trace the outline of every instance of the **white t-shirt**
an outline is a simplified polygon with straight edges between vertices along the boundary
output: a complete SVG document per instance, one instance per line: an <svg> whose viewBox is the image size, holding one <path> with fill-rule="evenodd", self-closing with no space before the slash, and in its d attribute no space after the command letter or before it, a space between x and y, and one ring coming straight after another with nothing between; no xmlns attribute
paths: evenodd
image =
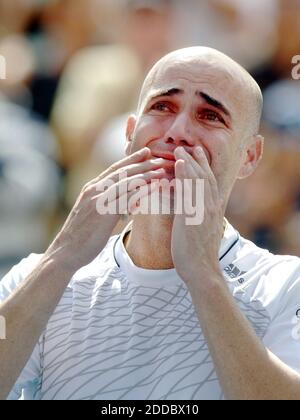
<svg viewBox="0 0 300 420"><path fill-rule="evenodd" d="M10 394L8 399L94 399L101 400L158 399L223 399L222 391L187 288L174 269L166 270L146 270L135 266L125 250L122 238L128 227L121 236L112 237L105 248L94 261L79 270L73 277L37 344L32 355ZM296 315L300 316L300 261L297 257L275 256L241 237L228 223L220 250L220 265L229 288L236 301L265 345L289 366L300 372L300 319ZM41 257L32 255L13 268L0 283L0 301L5 299L28 274ZM201 267L199 267L199 280L201 280Z"/></svg>

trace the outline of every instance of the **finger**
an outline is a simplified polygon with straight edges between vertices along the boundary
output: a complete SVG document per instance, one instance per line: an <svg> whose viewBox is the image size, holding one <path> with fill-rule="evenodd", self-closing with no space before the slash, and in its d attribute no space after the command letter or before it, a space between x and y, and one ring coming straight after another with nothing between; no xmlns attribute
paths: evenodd
<svg viewBox="0 0 300 420"><path fill-rule="evenodd" d="M96 179L85 185L85 190L90 198L94 196L96 191L102 192L110 187L114 184L118 182L126 179L132 176L141 174L146 173L153 170L172 167L175 163L166 159L160 158L156 158L154 159L146 160L143 162L141 162L120 168L109 175L105 177L102 175Z"/></svg>
<svg viewBox="0 0 300 420"><path fill-rule="evenodd" d="M199 192L198 188L197 181L203 180L204 184L204 189L200 192L204 197L204 207L208 206L210 208L214 208L215 198L211 187L209 182L207 178L199 178L195 173L194 167L192 166L190 159L183 161L183 171L182 176L186 179L192 180L189 182L185 182L184 187L184 193L185 195L184 200L191 199L194 205L196 201L196 196Z"/></svg>
<svg viewBox="0 0 300 420"><path fill-rule="evenodd" d="M153 179L158 179L162 178L165 174L165 170L162 168L156 170L152 170L141 174L141 173L123 179L117 182L111 181L111 186L103 184L97 191L101 191L102 199L104 200L108 200L108 202L112 201L126 194L138 186L142 186L147 184Z"/></svg>
<svg viewBox="0 0 300 420"><path fill-rule="evenodd" d="M151 203L149 200L145 200L145 198L150 196L158 187L157 181L150 184L145 185L140 188L137 188L129 193L128 197L127 206L125 206L125 211L127 211L129 215L142 214L151 214ZM122 209L122 201L123 200L119 199L120 207L122 214L124 213L124 203Z"/></svg>
<svg viewBox="0 0 300 420"><path fill-rule="evenodd" d="M108 173L113 172L121 168L135 163L142 162L147 159L151 156L151 152L149 148L145 147L145 148L139 150L134 153L133 153L119 161L115 163L109 168L108 169Z"/></svg>
<svg viewBox="0 0 300 420"><path fill-rule="evenodd" d="M188 153L186 151L183 147L179 147L174 151L175 158L182 159L188 163L193 169L195 174L198 178L202 178L204 177L204 173L201 169L198 164L192 156Z"/></svg>
<svg viewBox="0 0 300 420"><path fill-rule="evenodd" d="M204 171L204 172L210 176L214 177L214 175L210 166L206 155L202 147L198 146L193 150L193 155L196 161Z"/></svg>
<svg viewBox="0 0 300 420"><path fill-rule="evenodd" d="M220 196L216 180L214 175L209 165L205 154L201 147L198 153L202 153L197 164L198 167L204 172L200 165L204 162L204 167L208 173L208 175L201 177L204 181L204 192L203 190L204 198L205 214L217 214L222 206L223 202ZM191 163L194 161L187 152L181 154L187 158L185 159L180 159L176 161L175 168L175 173L177 177L183 180L188 178L189 179L200 179L199 174L195 178L195 166ZM193 197L196 192L194 189L198 186L189 183L185 183L185 189L184 191L186 195L185 197ZM205 161L206 163L209 166L205 166Z"/></svg>
<svg viewBox="0 0 300 420"><path fill-rule="evenodd" d="M158 169L163 168L168 168L174 164L168 160L161 158L155 158L157 159L152 159L142 162L123 167L116 171L112 173L104 179L109 181L111 180L116 183L121 180L132 176L148 172L149 171ZM101 185L101 180L100 183Z"/></svg>
<svg viewBox="0 0 300 420"><path fill-rule="evenodd" d="M141 163L131 165L120 169L101 180L95 184L96 190L101 192L113 185L118 183L118 182L127 180L131 177L136 175L137 176L153 171L166 168L170 165L170 161L160 158L155 159L151 159Z"/></svg>
<svg viewBox="0 0 300 420"><path fill-rule="evenodd" d="M193 171L188 161L180 160L176 161L175 168L175 172L176 178L180 182L179 189L176 189L176 197L179 202L184 204L181 208L181 212L177 213L177 217L184 218L193 216L194 218L196 212L195 207L195 203L197 203L196 196L198 197L197 183L200 178L192 176L187 169L188 168ZM200 191L200 192L202 196L202 191Z"/></svg>
<svg viewBox="0 0 300 420"><path fill-rule="evenodd" d="M191 156L186 152L184 148L180 147L177 152L177 156L179 157L180 155L180 160L183 160L184 164L185 171L187 178L193 179L194 178L201 178L201 173L199 173L199 170L198 166L199 166Z"/></svg>
<svg viewBox="0 0 300 420"><path fill-rule="evenodd" d="M201 174L200 176L199 171L198 169L198 173L196 169L195 169L193 164L190 159L187 159L185 162L185 171L188 179L202 179Z"/></svg>
<svg viewBox="0 0 300 420"><path fill-rule="evenodd" d="M220 199L220 196L218 187L216 179L214 174L210 166L207 158L202 148L198 146L198 147L195 148L194 153L195 158L197 161L199 165L208 176L207 175L207 180L208 180L212 190L212 193L215 199Z"/></svg>
<svg viewBox="0 0 300 420"><path fill-rule="evenodd" d="M134 189L131 185L131 190L122 195L115 196L111 201L106 200L106 198L102 193L92 199L96 201L96 206L98 214L102 215L111 214L133 214L137 211L142 199L146 196L151 194L158 186L160 182L153 182L146 184L141 184L135 181ZM149 210L147 205L146 214Z"/></svg>
<svg viewBox="0 0 300 420"><path fill-rule="evenodd" d="M112 165L89 183L89 184L93 184L98 182L105 177L123 167L126 166L140 162L142 162L149 158L151 156L151 152L149 148L145 147L145 148L141 149L117 162Z"/></svg>
<svg viewBox="0 0 300 420"><path fill-rule="evenodd" d="M175 163L175 177L179 179L183 180L185 179L185 175L184 160L182 159L178 159Z"/></svg>

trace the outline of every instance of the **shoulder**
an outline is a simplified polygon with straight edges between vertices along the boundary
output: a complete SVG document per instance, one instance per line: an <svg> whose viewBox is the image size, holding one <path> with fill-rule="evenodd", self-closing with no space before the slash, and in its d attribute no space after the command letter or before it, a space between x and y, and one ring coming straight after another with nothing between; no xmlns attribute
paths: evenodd
<svg viewBox="0 0 300 420"><path fill-rule="evenodd" d="M119 269L115 259L114 251L116 243L119 238L119 235L113 235L108 241L106 245L103 250L99 253L97 257L87 265L82 267L75 273L70 282L69 287L73 287L74 283L80 282L84 282L93 281L101 277L106 278L112 270Z"/></svg>
<svg viewBox="0 0 300 420"><path fill-rule="evenodd" d="M292 303L298 304L300 292L300 258L288 255L276 255L265 249L259 247L250 241L241 237L239 243L235 256L231 264L232 270L237 266L243 280L236 284L236 290L245 297L248 301L255 301L260 302L263 307L268 310L271 318L283 308Z"/></svg>
<svg viewBox="0 0 300 420"><path fill-rule="evenodd" d="M108 241L105 247L93 261L86 266L79 269L70 280L68 288L72 286L76 281L81 281L86 282L90 279L99 278L109 271L118 268L114 256L114 246L119 236L112 236ZM13 291L34 269L43 257L43 254L30 254L29 256L23 259L6 274L0 282L0 302L6 299Z"/></svg>
<svg viewBox="0 0 300 420"><path fill-rule="evenodd" d="M42 258L43 254L36 254L32 253L27 257L23 259L8 272L3 278L0 282L0 302L7 298L11 292L31 273Z"/></svg>
<svg viewBox="0 0 300 420"><path fill-rule="evenodd" d="M265 249L259 247L252 242L241 237L239 243L235 258L247 271L253 274L257 273L259 275L269 275L281 282L281 283L288 282L300 276L300 258L296 256L286 255L277 255L272 253Z"/></svg>

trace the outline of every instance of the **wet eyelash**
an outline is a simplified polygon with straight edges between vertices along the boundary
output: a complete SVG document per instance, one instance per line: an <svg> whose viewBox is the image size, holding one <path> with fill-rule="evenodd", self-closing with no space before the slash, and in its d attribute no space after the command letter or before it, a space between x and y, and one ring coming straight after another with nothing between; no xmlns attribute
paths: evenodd
<svg viewBox="0 0 300 420"><path fill-rule="evenodd" d="M225 122L223 118L217 113L215 111L209 110L210 111L205 111L203 112L207 114L205 115L209 115L214 116L219 119L219 121L223 123Z"/></svg>
<svg viewBox="0 0 300 420"><path fill-rule="evenodd" d="M162 102L160 102L153 104L151 107L151 109L158 107L162 107L167 108L168 106L168 105Z"/></svg>

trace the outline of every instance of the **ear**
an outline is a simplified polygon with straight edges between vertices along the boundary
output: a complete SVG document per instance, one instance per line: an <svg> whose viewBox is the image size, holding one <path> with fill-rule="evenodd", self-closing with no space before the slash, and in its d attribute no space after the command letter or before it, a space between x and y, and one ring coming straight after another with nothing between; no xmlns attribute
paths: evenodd
<svg viewBox="0 0 300 420"><path fill-rule="evenodd" d="M126 140L125 153L127 156L131 154L132 146L132 138L136 123L136 116L132 114L133 115L130 115L127 121L126 132Z"/></svg>
<svg viewBox="0 0 300 420"><path fill-rule="evenodd" d="M253 140L246 148L246 155L243 163L239 171L237 179L243 179L249 176L254 172L258 165L262 157L263 153L264 138L260 135L255 135Z"/></svg>

